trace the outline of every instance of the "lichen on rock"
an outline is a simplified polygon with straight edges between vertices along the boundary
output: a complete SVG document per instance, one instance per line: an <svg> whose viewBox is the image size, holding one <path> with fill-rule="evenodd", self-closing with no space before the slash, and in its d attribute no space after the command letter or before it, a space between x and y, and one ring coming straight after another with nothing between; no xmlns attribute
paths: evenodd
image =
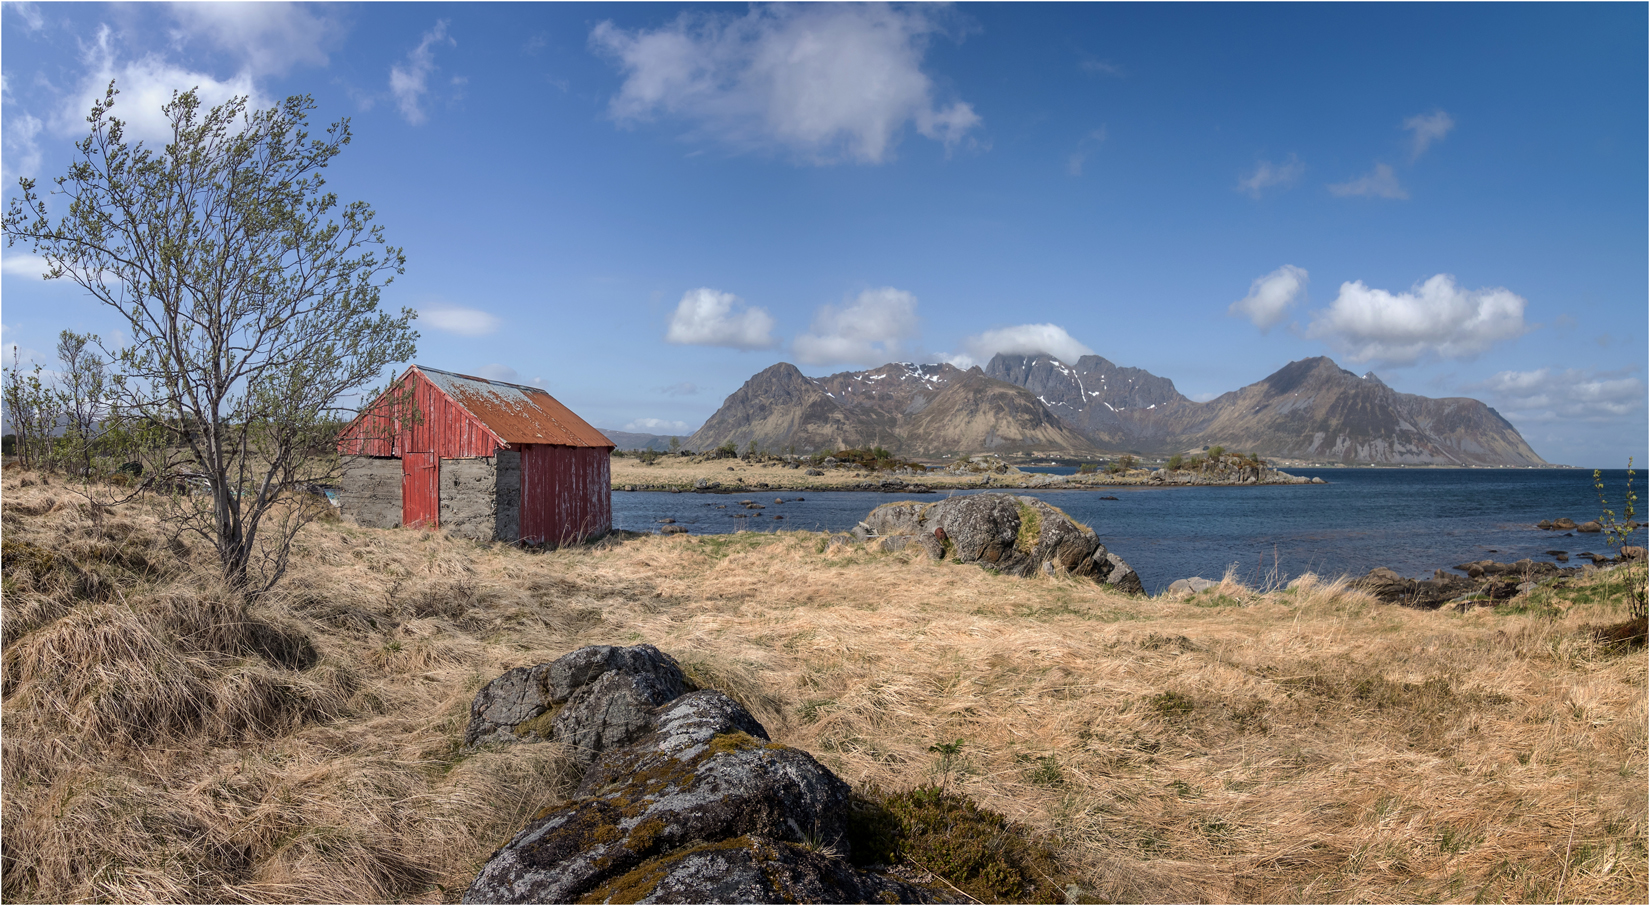
<svg viewBox="0 0 1650 906"><path fill-rule="evenodd" d="M864 537L881 537L883 549L902 549L919 542L932 559L950 559L981 564L1011 575L1032 576L1042 572L1088 578L1136 595L1144 591L1137 574L1121 558L1107 550L1093 530L1036 497L1001 494L975 494L949 498L929 504L906 502L883 505L873 510L860 525Z"/></svg>
<svg viewBox="0 0 1650 906"><path fill-rule="evenodd" d="M855 867L848 860L849 787L804 751L772 743L764 727L742 706L718 690L691 691L675 662L647 645L637 649L579 650L536 673L505 675L480 693L471 714L519 713L503 706L488 690L513 694L542 675L547 696L567 692L567 703L553 719L555 737L600 742L570 802L542 810L488 861L465 894L465 902L878 902L924 902L925 892L906 883ZM631 719L638 702L672 688L682 691L645 712L645 722Z"/></svg>

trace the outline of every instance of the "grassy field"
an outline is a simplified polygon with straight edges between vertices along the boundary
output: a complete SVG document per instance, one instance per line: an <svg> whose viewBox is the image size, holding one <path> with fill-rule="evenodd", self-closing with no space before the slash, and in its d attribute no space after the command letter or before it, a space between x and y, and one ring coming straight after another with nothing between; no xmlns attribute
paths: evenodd
<svg viewBox="0 0 1650 906"><path fill-rule="evenodd" d="M544 554L419 532L320 522L305 529L290 577L273 596L247 608L220 587L201 542L171 539L141 505L95 512L68 486L8 470L3 475L3 895L7 901L455 901L490 851L571 785L568 763L553 744L464 753L460 741L474 691L507 668L550 660L580 645L653 643L752 709L777 740L809 750L856 787L900 790L941 778L932 745L962 740L948 785L1056 841L1064 876L1084 899L1122 901L1397 901L1644 902L1646 898L1646 654L1599 640L1598 628L1625 620L1624 580L1645 582L1643 565L1465 614L1386 607L1330 581L1262 595L1229 581L1191 598L1137 598L1065 578L1017 579L905 552L880 553L802 533L627 538Z"/></svg>

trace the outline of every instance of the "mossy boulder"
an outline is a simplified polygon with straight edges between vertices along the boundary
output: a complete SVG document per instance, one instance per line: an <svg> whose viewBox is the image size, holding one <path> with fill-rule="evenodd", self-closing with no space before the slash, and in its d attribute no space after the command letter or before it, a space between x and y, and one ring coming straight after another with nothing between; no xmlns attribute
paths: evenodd
<svg viewBox="0 0 1650 906"><path fill-rule="evenodd" d="M805 752L770 742L764 728L744 708L720 692L709 690L686 694L653 712L653 731L621 747L606 751L584 776L571 802L543 810L488 861L463 897L466 903L577 902L923 902L924 892L901 881L857 868L848 859L849 787Z"/></svg>
<svg viewBox="0 0 1650 906"><path fill-rule="evenodd" d="M970 494L929 503L904 502L889 504L873 509L856 531L863 537L897 538L908 537L924 539L924 548L937 559L950 557L962 562L977 563L1015 576L1032 576L1044 571L1088 578L1136 594L1144 592L1138 576L1119 556L1108 551L1091 528L1071 519L1066 513L1035 497L1004 494Z"/></svg>
<svg viewBox="0 0 1650 906"><path fill-rule="evenodd" d="M554 740L567 745L574 760L584 766L593 763L603 752L621 746L654 730L652 710L695 688L675 661L649 644L630 647L590 646L577 650L553 662L509 670L482 689L474 699L465 736L466 746L486 743Z"/></svg>

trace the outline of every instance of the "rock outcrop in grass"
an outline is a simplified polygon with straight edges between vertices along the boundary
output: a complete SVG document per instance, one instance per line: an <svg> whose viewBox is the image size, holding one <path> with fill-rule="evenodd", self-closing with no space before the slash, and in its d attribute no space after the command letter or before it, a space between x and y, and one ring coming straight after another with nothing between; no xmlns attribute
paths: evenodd
<svg viewBox="0 0 1650 906"><path fill-rule="evenodd" d="M771 742L765 729L744 707L717 690L694 690L674 661L650 645L624 649L601 646L585 647L549 664L511 670L477 695L468 737L480 741L531 738L519 728L552 713L549 737L583 746L590 765L569 803L542 811L488 861L464 896L467 903L591 902L924 902L922 890L902 881L855 867L848 859L850 787L805 752ZM679 694L649 710L641 706L668 689Z"/></svg>
<svg viewBox="0 0 1650 906"><path fill-rule="evenodd" d="M949 559L986 566L1016 576L1059 573L1091 579L1130 593L1144 593L1138 574L1122 559L1107 550L1093 530L1036 497L1003 494L980 494L954 497L932 503L904 502L883 505L873 510L855 531L863 540L878 536L895 545L919 544L935 559Z"/></svg>

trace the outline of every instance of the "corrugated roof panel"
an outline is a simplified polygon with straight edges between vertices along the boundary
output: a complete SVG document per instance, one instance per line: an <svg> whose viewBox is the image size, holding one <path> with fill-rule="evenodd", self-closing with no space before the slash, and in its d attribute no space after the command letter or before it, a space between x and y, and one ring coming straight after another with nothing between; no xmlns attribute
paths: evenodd
<svg viewBox="0 0 1650 906"><path fill-rule="evenodd" d="M542 389L500 382L438 370L424 366L414 366L433 384L473 414L507 444L550 444L567 446L615 448L614 443Z"/></svg>

